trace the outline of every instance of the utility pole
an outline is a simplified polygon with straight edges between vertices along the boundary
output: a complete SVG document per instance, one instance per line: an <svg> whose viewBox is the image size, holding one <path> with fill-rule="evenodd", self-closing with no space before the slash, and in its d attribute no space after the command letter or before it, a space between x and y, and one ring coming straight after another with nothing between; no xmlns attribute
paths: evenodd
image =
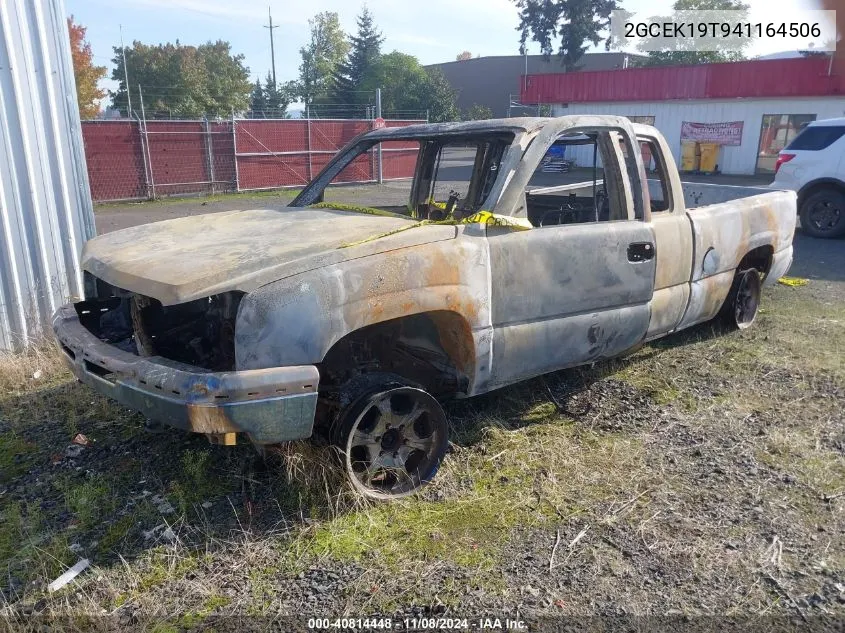
<svg viewBox="0 0 845 633"><path fill-rule="evenodd" d="M274 55L274 42L273 29L280 27L278 25L274 26L273 24L271 10L270 5L268 7L269 26L265 24L264 28L268 28L270 32L271 53L272 73L272 77L274 89L276 85L275 53Z"/></svg>

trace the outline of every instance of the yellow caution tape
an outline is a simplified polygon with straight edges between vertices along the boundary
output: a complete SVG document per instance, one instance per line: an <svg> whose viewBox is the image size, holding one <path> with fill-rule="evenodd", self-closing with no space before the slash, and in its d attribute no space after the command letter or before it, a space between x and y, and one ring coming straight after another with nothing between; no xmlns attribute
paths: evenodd
<svg viewBox="0 0 845 633"><path fill-rule="evenodd" d="M487 211L480 211L460 221L460 223L467 224L479 223L488 225L506 227L518 230L531 230L533 226L528 219L509 216L497 215Z"/></svg>
<svg viewBox="0 0 845 633"><path fill-rule="evenodd" d="M429 225L446 225L473 224L477 223L510 228L514 230L528 230L534 227L527 219L498 215L492 213L488 211L480 211L461 220L449 219L437 221L425 220L390 231L369 237L362 240L350 243L342 243L339 248L345 248L358 245L393 235L412 228Z"/></svg>
<svg viewBox="0 0 845 633"><path fill-rule="evenodd" d="M782 277L777 280L781 284L792 287L803 286L808 284L809 280L803 278L791 277Z"/></svg>
<svg viewBox="0 0 845 633"><path fill-rule="evenodd" d="M384 217L392 217L404 219L412 219L406 215L390 212L375 208L342 203L328 202L322 202L309 205L310 208L316 208L338 210L349 211Z"/></svg>

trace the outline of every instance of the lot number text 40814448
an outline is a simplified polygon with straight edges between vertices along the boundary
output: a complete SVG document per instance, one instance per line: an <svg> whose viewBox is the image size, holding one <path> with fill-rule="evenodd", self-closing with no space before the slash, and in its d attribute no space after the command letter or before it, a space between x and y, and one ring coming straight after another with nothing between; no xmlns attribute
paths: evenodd
<svg viewBox="0 0 845 633"><path fill-rule="evenodd" d="M476 619L462 618L452 618L423 617L398 619L384 618L312 618L308 620L308 628L318 630L406 630L411 631L444 630L475 630L528 631L527 624L523 620L504 618L480 618Z"/></svg>

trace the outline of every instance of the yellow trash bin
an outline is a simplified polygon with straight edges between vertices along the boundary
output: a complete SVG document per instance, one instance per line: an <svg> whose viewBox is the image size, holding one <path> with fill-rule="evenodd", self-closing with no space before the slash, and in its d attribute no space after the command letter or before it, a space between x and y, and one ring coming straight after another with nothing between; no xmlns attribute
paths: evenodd
<svg viewBox="0 0 845 633"><path fill-rule="evenodd" d="M714 173L718 167L719 155L721 147L719 144L711 143L700 143L700 171L707 173Z"/></svg>
<svg viewBox="0 0 845 633"><path fill-rule="evenodd" d="M683 141L681 145L681 171L686 172L697 171L699 167L699 156L698 143L690 141Z"/></svg>

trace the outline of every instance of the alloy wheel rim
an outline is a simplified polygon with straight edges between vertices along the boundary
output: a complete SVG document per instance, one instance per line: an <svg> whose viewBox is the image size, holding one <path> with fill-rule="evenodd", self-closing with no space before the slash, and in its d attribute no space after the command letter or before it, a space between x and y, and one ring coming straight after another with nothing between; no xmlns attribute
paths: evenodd
<svg viewBox="0 0 845 633"><path fill-rule="evenodd" d="M841 209L837 206L829 201L818 201L811 207L809 215L809 220L817 230L824 231L828 231L834 228L839 222L841 213Z"/></svg>
<svg viewBox="0 0 845 633"><path fill-rule="evenodd" d="M441 407L431 395L421 390L409 387L401 387L372 396L356 418L348 439L346 449L346 466L356 488L368 495L377 498L393 498L410 494L433 477L436 472L445 439L445 417Z"/></svg>
<svg viewBox="0 0 845 633"><path fill-rule="evenodd" d="M755 271L748 271L744 275L737 291L735 302L735 322L740 329L746 328L752 324L756 317L759 300L759 285L754 285L749 275L756 275Z"/></svg>

